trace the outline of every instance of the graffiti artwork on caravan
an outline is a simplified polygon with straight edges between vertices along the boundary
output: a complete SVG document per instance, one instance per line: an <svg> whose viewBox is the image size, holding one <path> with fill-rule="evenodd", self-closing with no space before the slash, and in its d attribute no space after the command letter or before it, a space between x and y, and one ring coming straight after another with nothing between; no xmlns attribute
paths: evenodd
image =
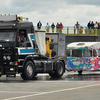
<svg viewBox="0 0 100 100"><path fill-rule="evenodd" d="M79 74L83 73L82 72L82 71L89 70L100 70L100 42L74 42L72 43L71 43L67 45L67 70L72 71L78 71Z"/></svg>

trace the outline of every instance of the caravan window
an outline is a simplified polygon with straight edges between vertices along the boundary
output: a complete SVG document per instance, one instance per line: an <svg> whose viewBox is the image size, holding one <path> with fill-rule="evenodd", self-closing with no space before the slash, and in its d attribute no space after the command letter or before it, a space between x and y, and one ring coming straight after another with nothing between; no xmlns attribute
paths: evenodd
<svg viewBox="0 0 100 100"><path fill-rule="evenodd" d="M92 50L84 50L84 57L92 57Z"/></svg>
<svg viewBox="0 0 100 100"><path fill-rule="evenodd" d="M82 50L72 50L72 57L82 57Z"/></svg>
<svg viewBox="0 0 100 100"><path fill-rule="evenodd" d="M100 58L100 50L98 50L99 56Z"/></svg>
<svg viewBox="0 0 100 100"><path fill-rule="evenodd" d="M96 50L93 50L93 57L96 57L97 55L97 54Z"/></svg>

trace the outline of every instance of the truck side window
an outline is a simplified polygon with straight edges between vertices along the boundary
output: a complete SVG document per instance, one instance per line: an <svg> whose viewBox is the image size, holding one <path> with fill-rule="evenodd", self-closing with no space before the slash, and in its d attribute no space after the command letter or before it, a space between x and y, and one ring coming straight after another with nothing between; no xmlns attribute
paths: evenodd
<svg viewBox="0 0 100 100"><path fill-rule="evenodd" d="M32 41L34 48L35 49L36 48L36 44L35 41Z"/></svg>
<svg viewBox="0 0 100 100"><path fill-rule="evenodd" d="M84 57L92 57L92 50L84 50Z"/></svg>
<svg viewBox="0 0 100 100"><path fill-rule="evenodd" d="M96 57L97 55L97 54L96 50L93 50L93 57Z"/></svg>
<svg viewBox="0 0 100 100"><path fill-rule="evenodd" d="M72 50L72 57L82 57L82 50Z"/></svg>

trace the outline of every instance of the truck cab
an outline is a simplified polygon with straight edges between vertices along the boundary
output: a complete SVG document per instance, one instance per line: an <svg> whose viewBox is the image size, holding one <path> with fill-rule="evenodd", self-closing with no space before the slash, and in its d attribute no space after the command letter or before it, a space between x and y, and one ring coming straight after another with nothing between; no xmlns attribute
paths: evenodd
<svg viewBox="0 0 100 100"><path fill-rule="evenodd" d="M23 79L26 80L30 80L34 78L38 73L50 73L48 74L52 77L62 77L62 76L65 71L65 59L64 54L65 56L65 51L63 47L63 53L61 53L61 45L65 46L65 36L60 36L60 34L58 34L58 40L57 42L59 50L58 48L57 58L53 59L51 57L47 57L45 56L46 52L46 42L45 37L46 39L46 35L45 31L38 31L34 30L34 26L33 26L32 22L27 21L27 18L25 18L15 15L3 15L1 16L0 17L0 56L0 76L4 75L8 76L12 75L16 76L16 74L20 74ZM62 43L63 41L63 45Z"/></svg>

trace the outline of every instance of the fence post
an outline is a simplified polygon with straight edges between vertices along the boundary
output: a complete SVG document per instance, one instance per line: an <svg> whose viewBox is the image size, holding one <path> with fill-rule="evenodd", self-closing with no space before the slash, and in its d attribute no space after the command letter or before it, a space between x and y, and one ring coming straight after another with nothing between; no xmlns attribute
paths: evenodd
<svg viewBox="0 0 100 100"><path fill-rule="evenodd" d="M69 33L69 27L67 27L67 36Z"/></svg>
<svg viewBox="0 0 100 100"><path fill-rule="evenodd" d="M89 35L89 31L90 29L88 27L88 37Z"/></svg>

